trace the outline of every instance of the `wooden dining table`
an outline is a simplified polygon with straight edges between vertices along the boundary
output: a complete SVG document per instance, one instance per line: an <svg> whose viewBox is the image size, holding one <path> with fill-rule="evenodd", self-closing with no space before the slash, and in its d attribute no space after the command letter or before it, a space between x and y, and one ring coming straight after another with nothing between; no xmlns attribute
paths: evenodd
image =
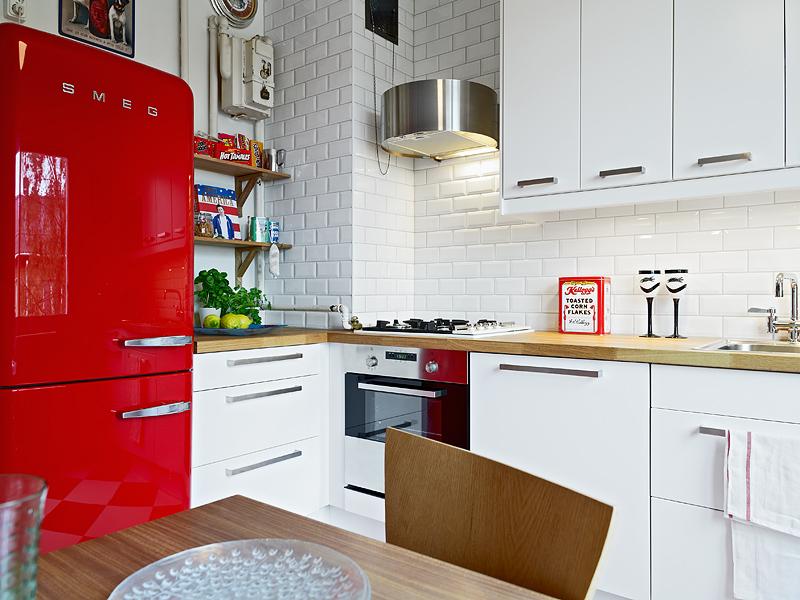
<svg viewBox="0 0 800 600"><path fill-rule="evenodd" d="M377 600L422 599L452 600L481 599L503 600L510 599L553 600L548 597L502 581L392 545L375 540L241 496L234 496L219 501L152 521L41 556L39 561L38 598L58 600L80 599L84 600L105 599L121 581L137 570L164 557L190 548L223 541L258 538L298 539L325 545L350 557L367 573L372 589L372 598Z"/></svg>

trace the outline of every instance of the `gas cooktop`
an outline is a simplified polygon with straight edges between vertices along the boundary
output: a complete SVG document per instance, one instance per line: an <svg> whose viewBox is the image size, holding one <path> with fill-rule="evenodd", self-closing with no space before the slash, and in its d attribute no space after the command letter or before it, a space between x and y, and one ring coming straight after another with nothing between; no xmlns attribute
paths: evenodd
<svg viewBox="0 0 800 600"><path fill-rule="evenodd" d="M379 332L385 334L443 335L464 336L485 336L526 331L530 331L530 328L510 322L505 322L483 319L473 322L466 320L437 318L432 320L414 319L409 319L401 322L397 320L391 322L379 319L374 327L364 327L362 331L371 332Z"/></svg>

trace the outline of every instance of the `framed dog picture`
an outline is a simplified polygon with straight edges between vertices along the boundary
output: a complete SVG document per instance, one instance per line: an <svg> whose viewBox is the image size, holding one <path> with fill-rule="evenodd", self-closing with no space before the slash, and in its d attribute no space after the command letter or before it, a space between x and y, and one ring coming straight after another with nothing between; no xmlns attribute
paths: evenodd
<svg viewBox="0 0 800 600"><path fill-rule="evenodd" d="M134 0L57 0L59 4L59 31L62 35L133 58L135 43Z"/></svg>

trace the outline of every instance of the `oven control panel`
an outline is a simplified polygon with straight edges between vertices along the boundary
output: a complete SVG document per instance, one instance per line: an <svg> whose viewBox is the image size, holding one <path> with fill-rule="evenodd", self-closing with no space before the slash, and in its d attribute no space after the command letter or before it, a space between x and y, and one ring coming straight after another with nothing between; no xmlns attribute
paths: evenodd
<svg viewBox="0 0 800 600"><path fill-rule="evenodd" d="M343 345L342 349L345 372L374 374L404 378L466 384L468 380L468 353L464 351L355 345Z"/></svg>

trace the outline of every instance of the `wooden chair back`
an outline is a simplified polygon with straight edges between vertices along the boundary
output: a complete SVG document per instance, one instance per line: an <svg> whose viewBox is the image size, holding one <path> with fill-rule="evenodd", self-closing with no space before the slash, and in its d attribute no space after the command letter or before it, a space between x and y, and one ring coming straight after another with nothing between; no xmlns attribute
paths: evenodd
<svg viewBox="0 0 800 600"><path fill-rule="evenodd" d="M386 538L387 542L563 600L585 600L592 590L592 582L607 538L613 511L611 506L527 473L461 449L389 428L386 438L385 459Z"/></svg>

